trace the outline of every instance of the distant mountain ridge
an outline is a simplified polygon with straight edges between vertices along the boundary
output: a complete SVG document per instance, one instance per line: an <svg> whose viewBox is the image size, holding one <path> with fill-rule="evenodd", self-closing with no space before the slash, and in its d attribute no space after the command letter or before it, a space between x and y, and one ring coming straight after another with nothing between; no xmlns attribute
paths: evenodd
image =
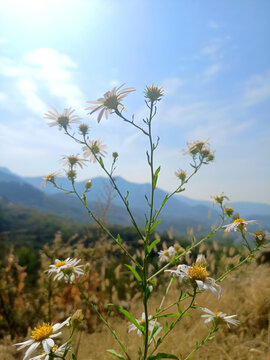
<svg viewBox="0 0 270 360"><path fill-rule="evenodd" d="M66 195L49 184L45 187L41 187L43 177L21 177L12 173L9 169L0 167L0 196L4 197L12 201L35 207L53 213L64 216L73 220L83 222L89 222L88 215L79 200L71 195ZM159 230L168 230L171 225L177 232L185 232L187 227L196 227L201 225L203 231L209 228L213 222L218 221L219 217L218 211L213 206L211 202L193 200L181 195L176 195L168 201L161 214L162 222L159 226ZM110 204L108 212L106 215L108 223L126 225L130 224L130 219L123 205L121 200L112 187L108 179L101 177L97 177L92 180L93 184L87 197L90 205L98 215L102 216L104 206L110 197ZM150 197L151 187L150 183L142 184L137 184L129 182L120 177L116 177L116 182L124 197L129 190L128 197L131 209L140 226L144 226L144 213L148 213L148 206L145 199L145 193ZM270 205L266 204L246 202L239 202L229 204L246 219L254 218L262 221L264 226L270 223ZM155 206L159 207L167 193L157 187L155 197ZM62 177L57 179L57 183L69 191L71 188L70 183L66 178ZM75 183L79 193L83 193L85 181Z"/></svg>

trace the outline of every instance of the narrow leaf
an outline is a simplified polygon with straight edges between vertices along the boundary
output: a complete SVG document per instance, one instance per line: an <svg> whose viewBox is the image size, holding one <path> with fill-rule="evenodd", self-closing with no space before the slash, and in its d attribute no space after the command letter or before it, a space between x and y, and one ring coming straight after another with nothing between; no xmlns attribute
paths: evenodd
<svg viewBox="0 0 270 360"><path fill-rule="evenodd" d="M155 172L154 177L153 183L153 187L155 188L157 183L158 177L158 175L160 171L160 165Z"/></svg>
<svg viewBox="0 0 270 360"><path fill-rule="evenodd" d="M174 359L178 360L180 359L176 356L171 354L165 353L159 353L155 355L151 355L148 359L149 360L166 359Z"/></svg>
<svg viewBox="0 0 270 360"><path fill-rule="evenodd" d="M121 360L125 360L125 358L121 355L117 353L116 352L116 351L112 349L109 349L105 351L113 355L119 359Z"/></svg>
<svg viewBox="0 0 270 360"><path fill-rule="evenodd" d="M159 220L152 225L150 229L150 235L154 229L162 220L161 219Z"/></svg>
<svg viewBox="0 0 270 360"><path fill-rule="evenodd" d="M158 244L160 242L160 238L159 238L155 240L148 246L147 247L148 254L150 254L150 253L154 246Z"/></svg>
<svg viewBox="0 0 270 360"><path fill-rule="evenodd" d="M144 327L140 326L137 321L128 311L121 307L117 307L119 311L129 319L143 334L144 332Z"/></svg>
<svg viewBox="0 0 270 360"><path fill-rule="evenodd" d="M133 274L140 285L142 282L142 280L140 276L136 270L131 266L129 265L125 265Z"/></svg>

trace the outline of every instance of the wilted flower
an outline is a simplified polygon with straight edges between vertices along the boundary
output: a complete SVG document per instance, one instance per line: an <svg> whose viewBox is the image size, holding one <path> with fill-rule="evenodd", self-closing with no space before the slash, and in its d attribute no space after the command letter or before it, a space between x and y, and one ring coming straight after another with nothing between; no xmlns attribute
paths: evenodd
<svg viewBox="0 0 270 360"><path fill-rule="evenodd" d="M196 154L200 153L207 143L208 141L208 139L204 140L199 140L192 142L187 142L188 148L187 150L183 150L182 152L184 155L189 154L191 154L195 156Z"/></svg>
<svg viewBox="0 0 270 360"><path fill-rule="evenodd" d="M238 315L232 315L228 316L227 314L220 312L216 311L212 312L212 311L206 308L201 308L201 310L208 314L205 314L200 316L205 318L207 319L203 322L207 323L213 321L216 325L223 324L227 324L227 325L230 329L230 325L238 326L240 323L240 321L233 318L237 316Z"/></svg>
<svg viewBox="0 0 270 360"><path fill-rule="evenodd" d="M215 280L209 277L205 267L198 265L187 266L187 265L182 264L178 266L176 270L166 270L164 271L170 272L174 274L179 277L179 281L181 284L183 280L193 286L197 286L200 290L208 290L212 291L219 299L221 292L221 287L215 283Z"/></svg>
<svg viewBox="0 0 270 360"><path fill-rule="evenodd" d="M71 169L72 170L67 171L66 174L68 179L73 182L76 178L77 176L77 175L76 171Z"/></svg>
<svg viewBox="0 0 270 360"><path fill-rule="evenodd" d="M123 110L127 111L123 105L122 106L121 101L131 92L136 90L133 88L128 88L120 90L125 84L123 84L117 88L115 87L110 91L107 92L103 95L104 97L94 101L90 100L86 102L96 105L92 106L89 107L85 109L87 110L91 110L89 114L91 114L90 115L99 110L100 110L97 120L99 123L101 120L103 115L105 114L106 119L108 119L108 114L112 114L115 111L119 111L119 112Z"/></svg>
<svg viewBox="0 0 270 360"><path fill-rule="evenodd" d="M158 252L159 258L160 261L162 262L171 260L176 254L176 251L174 247L172 246L171 245L168 249L162 250Z"/></svg>
<svg viewBox="0 0 270 360"><path fill-rule="evenodd" d="M89 128L90 127L86 124L80 124L79 126L79 130L81 134L85 136L88 132Z"/></svg>
<svg viewBox="0 0 270 360"><path fill-rule="evenodd" d="M66 128L71 128L69 124L71 123L75 123L79 122L80 118L76 115L73 114L75 110L71 108L68 108L64 109L63 113L61 115L53 106L52 109L53 111L47 111L49 112L44 115L44 118L52 120L54 120L53 122L49 123L49 126L59 126L60 131L63 127L66 131L68 129Z"/></svg>
<svg viewBox="0 0 270 360"><path fill-rule="evenodd" d="M183 183L186 179L187 175L185 171L181 169L178 169L175 173L176 177L179 178Z"/></svg>
<svg viewBox="0 0 270 360"><path fill-rule="evenodd" d="M230 217L233 213L234 211L234 209L230 206L225 206L224 209L225 214Z"/></svg>
<svg viewBox="0 0 270 360"><path fill-rule="evenodd" d="M54 338L55 338L61 335L61 332L58 332L61 328L69 324L70 317L65 320L65 321L61 323L57 323L54 325L48 323L44 323L38 327L33 330L31 335L31 339L24 342L15 344L17 346L19 346L17 350L20 350L28 346L29 347L24 356L23 360L27 359L41 344L46 354L49 354L51 350L55 345Z"/></svg>
<svg viewBox="0 0 270 360"><path fill-rule="evenodd" d="M229 199L224 193L220 193L222 194L219 194L215 196L213 197L215 198L213 198L215 202L220 204L221 205L223 204L224 200L225 199L229 201Z"/></svg>
<svg viewBox="0 0 270 360"><path fill-rule="evenodd" d="M258 246L259 245L263 245L266 241L270 239L270 233L267 233L263 231L257 231L254 233L250 235L253 235L255 240Z"/></svg>
<svg viewBox="0 0 270 360"><path fill-rule="evenodd" d="M160 101L162 96L164 96L164 92L163 89L158 87L158 86L153 85L149 87L147 86L146 85L145 94L145 98L149 100L150 100L150 102Z"/></svg>
<svg viewBox="0 0 270 360"><path fill-rule="evenodd" d="M78 165L82 169L85 164L86 160L79 158L79 154L75 155L65 156L63 156L63 165L65 166L69 166L72 170L72 168L77 166Z"/></svg>
<svg viewBox="0 0 270 360"><path fill-rule="evenodd" d="M148 329L151 333L152 332L155 326L159 326L160 324L154 320L150 320L152 319L152 315L148 316ZM140 337L142 334L142 332L133 324L132 324L128 326L128 333L132 331L137 330L137 333ZM145 313L143 312L141 317L140 319L136 319L137 322L140 326L145 327Z"/></svg>
<svg viewBox="0 0 270 360"><path fill-rule="evenodd" d="M84 152L84 157L87 158L89 157L91 162L95 163L97 160L96 157L102 157L100 156L104 157L107 152L105 150L107 147L107 145L103 144L102 140L100 139L96 140L92 140L88 142L88 146L85 146L82 148Z"/></svg>
<svg viewBox="0 0 270 360"><path fill-rule="evenodd" d="M84 317L81 309L78 309L72 316L70 322L71 327L76 328L81 324L84 319Z"/></svg>
<svg viewBox="0 0 270 360"><path fill-rule="evenodd" d="M229 232L233 230L234 231L247 231L247 227L246 225L253 223L258 223L256 222L258 221L254 220L245 221L244 218L237 218L231 223L227 225L223 226L223 227L225 230L225 232Z"/></svg>
<svg viewBox="0 0 270 360"><path fill-rule="evenodd" d="M70 347L67 347L67 343L65 343L59 347L56 345L52 348L50 353L48 354L47 354L44 352L40 355L30 358L29 360L50 360L51 358L55 358L62 357L65 353L66 349L68 348L69 351Z"/></svg>
<svg viewBox="0 0 270 360"><path fill-rule="evenodd" d="M63 260L56 259L54 264L50 265L48 270L44 271L50 276L55 273L54 280L59 280L63 278L64 278L65 281L69 283L73 282L76 276L84 275L84 271L82 269L83 265L78 265L78 263L82 260L80 260L68 258L67 259L62 261Z"/></svg>

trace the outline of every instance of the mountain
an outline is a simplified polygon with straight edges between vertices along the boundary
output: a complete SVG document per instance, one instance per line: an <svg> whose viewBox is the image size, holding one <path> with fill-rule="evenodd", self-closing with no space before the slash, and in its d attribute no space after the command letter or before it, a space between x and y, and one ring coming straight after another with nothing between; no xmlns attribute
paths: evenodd
<svg viewBox="0 0 270 360"><path fill-rule="evenodd" d="M20 177L14 174L8 168L0 168L0 196L25 205L30 206L56 214L64 216L68 219L83 222L89 222L89 218L87 213L78 199L71 194L67 195L55 188L50 183L45 187L40 187L43 180L41 177ZM172 225L176 233L185 233L188 227L196 227L201 226L202 231L207 231L212 224L219 220L219 215L217 210L213 207L211 202L194 200L177 194L168 201L161 214L162 221L157 229L160 231L168 230ZM109 204L106 216L107 221L112 224L120 224L127 225L131 224L130 218L125 209L121 200L116 192L112 187L108 179L101 177L92 178L92 187L87 195L87 199L90 207L97 215L102 216L107 205ZM144 225L145 218L144 214L148 213L149 209L145 198L145 194L150 198L151 188L150 183L140 184L131 183L120 177L116 177L115 180L122 194L126 196L129 190L128 200L133 214L140 227ZM260 220L266 227L270 222L270 205L257 203L246 202L244 203L239 202L229 204L245 218L250 219L252 218ZM155 194L155 206L159 207L167 193L157 187ZM67 190L71 190L71 184L65 177L57 178L57 184ZM77 191L81 194L84 190L85 181L76 183Z"/></svg>

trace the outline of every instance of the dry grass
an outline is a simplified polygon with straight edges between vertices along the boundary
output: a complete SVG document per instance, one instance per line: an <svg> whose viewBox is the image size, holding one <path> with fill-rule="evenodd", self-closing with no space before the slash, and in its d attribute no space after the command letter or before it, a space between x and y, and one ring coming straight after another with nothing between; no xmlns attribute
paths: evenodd
<svg viewBox="0 0 270 360"><path fill-rule="evenodd" d="M237 314L241 323L239 327L229 329L225 327L220 328L214 340L210 341L200 349L192 359L215 360L270 360L269 344L270 336L270 270L269 265L253 265L242 268L241 272L232 275L222 283L223 294L219 302L212 293L206 292L199 296L197 300L198 306L208 307L213 310L219 310L231 314ZM191 310L192 318L187 317L178 325L160 348L160 350L174 353L180 357L180 353L185 357L192 349L195 342L207 334L207 327L201 319L198 311ZM105 349L113 348L120 352L118 346L105 328L101 327L95 333L91 334L82 333L80 348L78 355L78 360L99 360L115 358L105 353ZM127 322L122 318L115 317L110 321L125 344L133 359L137 359L137 349L140 345L140 339L134 332L127 335ZM138 317L142 313L141 303L134 303L131 307L131 313ZM179 288L175 285L168 298L168 304L178 296ZM156 301L152 308L159 305L160 296L156 294Z"/></svg>

